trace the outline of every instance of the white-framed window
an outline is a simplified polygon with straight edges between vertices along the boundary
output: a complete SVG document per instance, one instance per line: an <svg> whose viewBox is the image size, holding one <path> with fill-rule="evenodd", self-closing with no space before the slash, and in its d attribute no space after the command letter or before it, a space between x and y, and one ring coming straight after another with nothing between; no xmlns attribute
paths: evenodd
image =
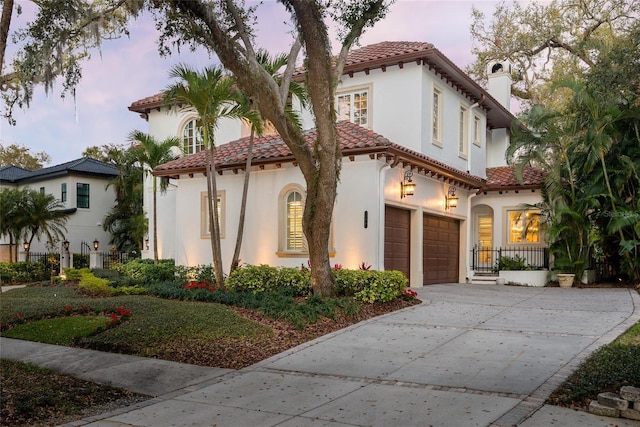
<svg viewBox="0 0 640 427"><path fill-rule="evenodd" d="M460 106L459 112L458 125L458 152L460 157L466 158L468 151L468 108L464 106Z"/></svg>
<svg viewBox="0 0 640 427"><path fill-rule="evenodd" d="M212 207L209 201L207 192L201 192L200 215L200 230L202 239L210 239L211 235L211 230L209 220L209 209ZM220 231L220 238L224 239L226 234L225 229L226 195L226 191L222 190L217 192L217 200L218 216Z"/></svg>
<svg viewBox="0 0 640 427"><path fill-rule="evenodd" d="M481 119L478 115L474 115L473 136L473 144L480 147L481 145L482 128L481 123Z"/></svg>
<svg viewBox="0 0 640 427"><path fill-rule="evenodd" d="M185 121L181 129L182 140L183 144L183 151L185 155L193 154L202 150L205 149L204 141L202 135L201 128L202 128L200 119L196 117L193 117Z"/></svg>
<svg viewBox="0 0 640 427"><path fill-rule="evenodd" d="M304 188L297 184L291 184L286 186L281 190L278 201L279 227L279 238L277 255L281 257L308 257L308 245L302 227L302 219L304 211L305 196Z"/></svg>
<svg viewBox="0 0 640 427"><path fill-rule="evenodd" d="M286 250L302 252L305 248L304 235L302 227L302 221L304 209L302 194L297 191L292 191L287 194L286 201Z"/></svg>
<svg viewBox="0 0 640 427"><path fill-rule="evenodd" d="M65 202L67 201L67 183L61 183L61 196L60 201L64 203Z"/></svg>
<svg viewBox="0 0 640 427"><path fill-rule="evenodd" d="M298 184L289 184L282 189L279 195L278 202L278 214L279 218L278 231L279 236L278 241L278 249L276 253L278 257L307 258L309 253L307 241L303 231L302 224L306 197L305 190ZM333 258L336 254L334 242L333 226L331 226L328 247L329 256Z"/></svg>
<svg viewBox="0 0 640 427"><path fill-rule="evenodd" d="M432 144L442 147L442 125L443 103L443 92L438 87L434 87L433 91L432 104L432 113L431 117L432 133Z"/></svg>
<svg viewBox="0 0 640 427"><path fill-rule="evenodd" d="M371 90L369 87L349 90L338 92L336 96L337 103L336 112L338 121L343 120L347 120L364 127L370 127L371 119L370 115L371 113L370 108L371 102L370 98Z"/></svg>
<svg viewBox="0 0 640 427"><path fill-rule="evenodd" d="M541 213L539 209L507 209L507 232L508 244L537 244L542 242L542 232Z"/></svg>

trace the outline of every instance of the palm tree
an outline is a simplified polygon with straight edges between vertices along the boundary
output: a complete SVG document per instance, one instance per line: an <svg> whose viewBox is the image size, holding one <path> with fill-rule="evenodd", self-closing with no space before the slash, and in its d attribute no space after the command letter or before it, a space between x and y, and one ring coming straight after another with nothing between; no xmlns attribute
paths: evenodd
<svg viewBox="0 0 640 427"><path fill-rule="evenodd" d="M67 214L64 210L64 204L51 194L42 194L34 190L28 190L26 193L27 197L26 202L26 210L22 213L25 217L25 226L24 236L30 247L33 239L37 237L40 241L43 236L46 236L48 242L52 243L61 240L64 236L66 232ZM27 260L29 251L27 247Z"/></svg>
<svg viewBox="0 0 640 427"><path fill-rule="evenodd" d="M131 156L145 168L144 172L145 176L150 173L158 166L169 161L173 160L178 157L173 153L173 147L180 147L181 141L174 136L157 143L156 139L149 135L139 131L132 131L128 138L134 145L131 149ZM158 263L157 218L157 178L152 176L153 192L153 233L154 261ZM166 192L168 185L168 181L163 179L160 182L160 189L161 193Z"/></svg>
<svg viewBox="0 0 640 427"><path fill-rule="evenodd" d="M17 252L19 240L26 226L26 216L22 213L26 212L27 194L28 189L11 189L5 188L0 191L0 236L9 236L10 261L17 261Z"/></svg>
<svg viewBox="0 0 640 427"><path fill-rule="evenodd" d="M173 104L183 104L186 110L195 109L200 118L202 137L207 151L205 171L209 204L208 217L211 233L210 239L216 284L219 288L224 286L224 279L220 238L220 227L218 209L215 162L214 160L215 146L214 134L221 118L234 118L241 119L246 116L246 110L243 111L241 97L235 87L235 81L219 67L207 67L201 72L192 70L186 65L179 64L170 71L170 77L180 80L166 88L165 99Z"/></svg>
<svg viewBox="0 0 640 427"><path fill-rule="evenodd" d="M259 114L259 110L247 96L243 95L245 102L243 106L245 109L246 119L251 125L251 130L247 155L239 219L235 248L230 267L230 275L238 266L246 213L246 206L254 140L255 134L262 135L262 125L264 121ZM279 71L287 64L288 58L286 54L279 54L271 57L266 50L260 49L256 54L256 58L259 64L280 84L278 76ZM307 104L307 97L303 86L296 82L291 82L289 87L290 95L294 96L299 100L304 108ZM286 111L293 121L301 128L301 122L296 111L295 112L289 102Z"/></svg>
<svg viewBox="0 0 640 427"><path fill-rule="evenodd" d="M135 251L140 254L143 248L143 241L148 229L148 221L143 211L144 171L132 150L123 150L116 148L111 148L107 153L107 160L116 166L120 173L108 183L107 188L112 186L115 191L115 197L116 203L104 218L103 229L111 234L110 244L115 245L120 252L131 252Z"/></svg>

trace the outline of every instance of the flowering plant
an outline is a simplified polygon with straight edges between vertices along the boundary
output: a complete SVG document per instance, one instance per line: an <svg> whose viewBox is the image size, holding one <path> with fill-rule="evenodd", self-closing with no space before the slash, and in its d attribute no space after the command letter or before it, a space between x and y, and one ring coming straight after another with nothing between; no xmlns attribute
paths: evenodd
<svg viewBox="0 0 640 427"><path fill-rule="evenodd" d="M403 300L408 301L410 301L416 298L418 294L417 293L416 291L407 288L402 292L402 296Z"/></svg>
<svg viewBox="0 0 640 427"><path fill-rule="evenodd" d="M205 289L211 291L215 291L215 287L211 282L207 280L202 280L204 281L190 281L180 287L184 288L182 289Z"/></svg>
<svg viewBox="0 0 640 427"><path fill-rule="evenodd" d="M360 270L370 270L372 266L364 262L362 262L359 267Z"/></svg>

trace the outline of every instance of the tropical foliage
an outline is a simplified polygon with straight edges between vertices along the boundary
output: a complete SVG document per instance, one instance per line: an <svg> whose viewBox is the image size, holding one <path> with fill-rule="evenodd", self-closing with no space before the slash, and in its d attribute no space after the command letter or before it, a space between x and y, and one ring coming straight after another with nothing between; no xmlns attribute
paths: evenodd
<svg viewBox="0 0 640 427"><path fill-rule="evenodd" d="M23 239L30 246L34 239L45 240L50 246L54 246L63 238L66 231L67 214L64 210L64 205L51 194L44 194L32 189L5 189L0 190L0 235L9 237L10 245L16 245ZM17 253L11 255L11 261L17 260ZM17 252L17 246L14 246L15 251Z"/></svg>
<svg viewBox="0 0 640 427"><path fill-rule="evenodd" d="M113 187L115 194L115 204L104 218L103 229L111 234L109 244L115 246L118 252L141 253L145 237L148 232L148 222L143 209L143 183L144 177L142 168L133 152L117 146L106 147L102 159L111 163L119 169L119 175L115 177L109 182L108 187Z"/></svg>
<svg viewBox="0 0 640 427"><path fill-rule="evenodd" d="M603 52L599 62L581 79L563 80L554 86L568 91L571 95L564 107L535 106L523 115L523 120L514 127L514 135L509 154L520 166L531 163L544 168L547 174L543 195L545 209L549 218L549 240L557 258L556 265L580 274L594 258L611 266L617 271L636 281L640 280L640 157L640 24L633 32L613 43ZM523 130L523 123L529 129Z"/></svg>
<svg viewBox="0 0 640 427"><path fill-rule="evenodd" d="M150 174L157 166L175 159L177 156L173 150L174 147L180 147L180 139L173 137L167 138L163 141L159 142L152 136L139 131L132 131L129 136L129 139L133 145L130 151L131 160L137 165L140 165L144 170L145 175ZM153 228L152 236L153 240L154 260L158 262L157 219L157 202L158 180L155 176L152 176L152 195L153 199L152 204ZM161 179L159 183L159 188L162 193L166 192L169 184L167 180ZM141 230L144 220L137 216L134 220L138 222L139 230ZM138 235L138 243L142 245L142 236Z"/></svg>
<svg viewBox="0 0 640 427"><path fill-rule="evenodd" d="M213 264L216 275L216 282L219 287L224 286L224 281L220 235L220 225L217 192L216 173L214 158L216 148L214 134L222 118L230 118L243 119L249 114L244 97L236 89L236 81L219 67L208 67L201 71L192 70L187 65L178 65L171 70L170 77L178 81L171 85L165 90L165 99L172 104L183 104L183 109L197 111L201 126L200 131L206 148L206 161L205 172L207 184L207 194L209 203L208 216Z"/></svg>

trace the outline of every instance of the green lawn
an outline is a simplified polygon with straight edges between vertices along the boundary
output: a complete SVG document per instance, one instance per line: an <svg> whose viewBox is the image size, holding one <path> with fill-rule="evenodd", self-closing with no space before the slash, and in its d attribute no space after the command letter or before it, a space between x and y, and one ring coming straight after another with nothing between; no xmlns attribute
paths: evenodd
<svg viewBox="0 0 640 427"><path fill-rule="evenodd" d="M66 307L84 306L93 314L111 310L115 307L125 307L132 312L130 317L116 327L106 329L98 334L81 338L78 343L85 347L143 355L154 355L154 349L168 345L177 337L184 340L212 341L218 339L249 339L271 335L269 328L239 316L228 306L212 303L189 302L163 299L150 296L124 296L97 298L88 298L74 292L73 288L62 286L48 287L30 287L14 290L2 295L0 307L0 324L14 323L17 316L26 319L37 318L52 312L59 312ZM36 341L64 344L69 344L75 335L85 336L96 327L104 325L108 317L102 316L73 315L16 326L2 333L3 336L19 338ZM53 339L50 335L50 330L63 327L62 337Z"/></svg>

